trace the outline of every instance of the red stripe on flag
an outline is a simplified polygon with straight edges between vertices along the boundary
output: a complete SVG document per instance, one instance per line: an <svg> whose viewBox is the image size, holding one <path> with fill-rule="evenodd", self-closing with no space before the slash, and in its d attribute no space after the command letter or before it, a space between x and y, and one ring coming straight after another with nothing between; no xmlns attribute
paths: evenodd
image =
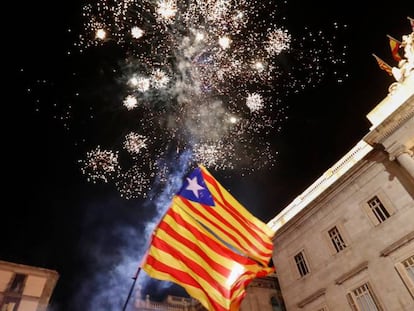
<svg viewBox="0 0 414 311"><path fill-rule="evenodd" d="M211 238L191 223L188 222L182 218L180 214L171 209L168 213L172 216L177 223L182 226L187 228L196 237L198 241L203 241L207 245L215 252L220 255L242 265L256 265L257 263L249 258L236 253L220 242ZM190 244L190 243L204 253L204 251L195 243L187 239L181 235L167 224L171 231L167 231L169 235L185 240L186 245ZM198 225L202 226L201 224Z"/></svg>
<svg viewBox="0 0 414 311"><path fill-rule="evenodd" d="M155 235L152 245L157 248L169 254L186 266L186 270L194 271L199 277L203 279L219 292L221 293L223 297L230 298L230 291L226 288L218 284L217 280L213 278L209 272L203 267L199 264L190 258L186 256L182 250L178 250L156 236Z"/></svg>
<svg viewBox="0 0 414 311"><path fill-rule="evenodd" d="M220 203L222 207L226 209L226 211L230 213L249 233L257 239L259 243L269 249L273 249L273 245L263 240L261 236L257 234L257 231L261 232L263 235L268 236L265 232L253 222L240 213L226 200L216 180L211 176L203 172L203 176L206 181L216 189L220 196L221 202L214 196L215 201Z"/></svg>
<svg viewBox="0 0 414 311"><path fill-rule="evenodd" d="M214 261L209 257L205 256L205 252L201 249L199 245L181 235L175 231L168 223L164 222L160 224L159 228L163 229L169 235L174 239L185 245L191 249L195 252L201 257L212 267L219 273L225 277L227 277L231 274L231 270ZM185 222L179 215L175 215L177 223L185 227L188 227L189 229L194 235L198 240L203 241L215 252L220 255L228 258L233 259L233 253L229 251L225 252L222 246L217 243L202 233L198 231L198 229Z"/></svg>
<svg viewBox="0 0 414 311"><path fill-rule="evenodd" d="M174 282L181 285L185 288L185 286L190 286L199 289L203 291L210 304L213 308L213 310L224 311L229 311L224 308L212 298L198 282L198 281L193 278L190 274L181 270L176 269L170 266L169 266L150 255L149 254L146 260L146 264L150 265L155 270L168 274L176 280ZM193 297L196 298L198 297Z"/></svg>
<svg viewBox="0 0 414 311"><path fill-rule="evenodd" d="M267 257L271 254L271 249L269 253L265 253L258 249L253 242L247 239L244 234L240 233L240 231L228 222L210 207L204 206L208 214L203 213L194 207L191 202L184 198L180 197L181 201L199 217L207 222L224 235L234 242L235 245L232 245L242 251L249 253L246 255L251 255L251 251L247 248L241 244L240 240L232 234L227 231L222 227L218 225L210 219L207 215L210 215L227 225L239 234L241 239L247 243L250 248L254 250L256 254L260 256ZM267 265L267 261L259 260L266 265ZM220 238L221 235L214 233Z"/></svg>
<svg viewBox="0 0 414 311"><path fill-rule="evenodd" d="M203 176L206 181L215 188L220 195L221 201L223 202L222 205L231 214L237 219L239 220L240 224L246 224L244 226L249 233L257 237L258 240L261 240L261 244L265 245L266 247L273 248L273 245L266 242L262 240L260 236L257 235L256 230L264 234L262 235L267 235L263 230L254 223L240 213L226 200L217 182L213 176L206 174L203 170ZM219 201L216 199L217 203Z"/></svg>

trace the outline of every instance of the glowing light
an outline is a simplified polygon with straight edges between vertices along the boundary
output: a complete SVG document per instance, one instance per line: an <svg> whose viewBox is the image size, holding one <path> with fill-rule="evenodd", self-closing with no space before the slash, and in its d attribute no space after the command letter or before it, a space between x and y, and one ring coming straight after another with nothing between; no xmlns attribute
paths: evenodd
<svg viewBox="0 0 414 311"><path fill-rule="evenodd" d="M138 83L138 78L134 76L135 77L131 77L128 82L130 86L135 87L137 87Z"/></svg>
<svg viewBox="0 0 414 311"><path fill-rule="evenodd" d="M150 79L148 78L143 77L139 77L134 80L136 89L141 92L146 92L150 87Z"/></svg>
<svg viewBox="0 0 414 311"><path fill-rule="evenodd" d="M144 34L144 31L140 28L136 26L131 29L131 34L133 38L137 39L141 38Z"/></svg>
<svg viewBox="0 0 414 311"><path fill-rule="evenodd" d="M199 32L197 32L195 36L195 40L196 42L200 42L204 40L205 36L203 33Z"/></svg>
<svg viewBox="0 0 414 311"><path fill-rule="evenodd" d="M236 117L232 116L229 118L229 122L233 124L237 123L238 119Z"/></svg>
<svg viewBox="0 0 414 311"><path fill-rule="evenodd" d="M135 96L129 95L128 95L123 102L123 105L129 110L131 110L137 107L138 103L138 102Z"/></svg>
<svg viewBox="0 0 414 311"><path fill-rule="evenodd" d="M265 65L260 61L256 61L253 65L253 68L259 72L261 72L265 69Z"/></svg>
<svg viewBox="0 0 414 311"><path fill-rule="evenodd" d="M222 47L220 48L226 49L230 48L231 41L232 41L229 37L225 36L224 37L220 37L219 40L219 45Z"/></svg>
<svg viewBox="0 0 414 311"><path fill-rule="evenodd" d="M106 37L106 31L103 29L98 29L96 32L95 36L97 39L104 40Z"/></svg>
<svg viewBox="0 0 414 311"><path fill-rule="evenodd" d="M163 1L159 1L157 5L158 6L157 11L157 12L163 19L168 20L174 18L177 12L177 6L176 1L172 0L161 0Z"/></svg>
<svg viewBox="0 0 414 311"><path fill-rule="evenodd" d="M165 88L168 84L170 80L170 79L165 72L159 69L156 69L152 71L151 78L151 83L154 88L158 89Z"/></svg>
<svg viewBox="0 0 414 311"><path fill-rule="evenodd" d="M249 108L251 112L256 112L262 109L264 104L263 103L263 99L261 95L256 93L252 93L254 94L249 94L246 100L246 104L248 108Z"/></svg>

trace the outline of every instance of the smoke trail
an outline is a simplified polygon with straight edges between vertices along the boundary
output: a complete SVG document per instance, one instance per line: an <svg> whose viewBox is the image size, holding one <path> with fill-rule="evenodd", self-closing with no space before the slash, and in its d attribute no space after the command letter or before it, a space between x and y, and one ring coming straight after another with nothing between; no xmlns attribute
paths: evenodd
<svg viewBox="0 0 414 311"><path fill-rule="evenodd" d="M133 279L142 258L149 245L151 234L168 207L172 197L181 187L184 176L189 168L189 159L191 155L189 151L185 151L177 155L177 159L171 162L174 167L170 167L169 178L158 195L154 193L155 199L143 202L141 209L137 211L136 206L119 206L126 203L118 198L106 198L105 201L88 204L84 220L82 238L79 242L81 255L78 274L82 274L82 279L78 279L74 282L77 289L70 306L64 306L69 310L79 311L77 310L94 311L98 310L115 311L121 311L133 283ZM134 293L129 301L127 310L131 309L134 303L135 295L139 296L150 289L151 295L163 296L173 283L155 281L149 278L141 269Z"/></svg>

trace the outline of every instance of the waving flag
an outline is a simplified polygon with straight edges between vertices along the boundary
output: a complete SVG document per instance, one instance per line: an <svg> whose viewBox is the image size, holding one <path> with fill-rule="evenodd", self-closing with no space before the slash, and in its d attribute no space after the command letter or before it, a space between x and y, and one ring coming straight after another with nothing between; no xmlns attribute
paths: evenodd
<svg viewBox="0 0 414 311"><path fill-rule="evenodd" d="M402 60L401 55L400 57L399 51L401 44L402 43L398 40L394 38L389 35L387 35L387 36L389 40L390 47L393 58L398 62Z"/></svg>
<svg viewBox="0 0 414 311"><path fill-rule="evenodd" d="M413 32L414 30L414 19L410 17L407 17L408 21L409 20L412 30Z"/></svg>
<svg viewBox="0 0 414 311"><path fill-rule="evenodd" d="M267 275L275 270L268 266L272 253L272 239L273 232L267 225L256 218L231 196L204 167L199 166L187 177L181 190L173 198L169 209L160 222L153 234L152 241L145 258L142 267L151 277L176 283L182 286L187 291L189 295L200 301L203 306L212 311L238 310L242 300L246 293L245 288L252 279Z"/></svg>
<svg viewBox="0 0 414 311"><path fill-rule="evenodd" d="M376 60L378 65L380 68L388 73L388 75L392 76L393 75L392 71L392 67L383 60L376 55L374 54L372 54Z"/></svg>

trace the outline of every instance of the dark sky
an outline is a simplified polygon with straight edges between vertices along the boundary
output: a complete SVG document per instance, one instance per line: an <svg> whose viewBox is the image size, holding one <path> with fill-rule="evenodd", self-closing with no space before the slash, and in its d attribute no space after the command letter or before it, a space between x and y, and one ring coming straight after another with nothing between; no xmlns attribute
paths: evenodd
<svg viewBox="0 0 414 311"><path fill-rule="evenodd" d="M81 2L42 1L28 4L15 3L7 12L12 12L12 21L4 31L3 44L7 53L4 59L7 74L2 77L6 82L3 105L5 109L3 127L6 141L4 145L6 178L0 230L0 259L57 270L60 276L52 301L52 310L119 310L127 296L131 280L145 247L148 225L159 214L153 202L122 199L111 185L88 183L80 171L78 161L93 144L92 138L115 135L110 130L117 121L108 119L100 126L91 126L76 114L83 115L87 101L95 101L96 106L105 105L104 97L116 93L117 87L110 75L111 61L103 54L109 51L95 51L93 55L79 56L66 55L81 28ZM259 171L247 177L220 178L221 172L212 172L244 206L265 222L271 219L360 140L370 126L365 115L384 98L393 79L380 69L371 54L375 53L390 64L395 65L389 49L387 34L399 39L411 31L407 16L414 16L414 7L407 1L384 5L372 1L364 2L364 9L358 1L337 2L293 0L283 8L288 29L299 34L304 27L324 30L335 21L348 27L337 36L337 41L348 46L345 58L347 64L339 69L349 75L342 83L337 83L330 75L316 87L310 88L288 97L287 120L283 123L281 132L272 139L273 148L278 152L276 166L271 170ZM167 284L152 283L145 291L156 297L169 290L181 291ZM73 115L65 122L65 106L69 100L80 106L73 109ZM74 85L86 96L78 100ZM80 74L75 78L69 74L74 71ZM73 126L68 130L65 125L69 122Z"/></svg>

